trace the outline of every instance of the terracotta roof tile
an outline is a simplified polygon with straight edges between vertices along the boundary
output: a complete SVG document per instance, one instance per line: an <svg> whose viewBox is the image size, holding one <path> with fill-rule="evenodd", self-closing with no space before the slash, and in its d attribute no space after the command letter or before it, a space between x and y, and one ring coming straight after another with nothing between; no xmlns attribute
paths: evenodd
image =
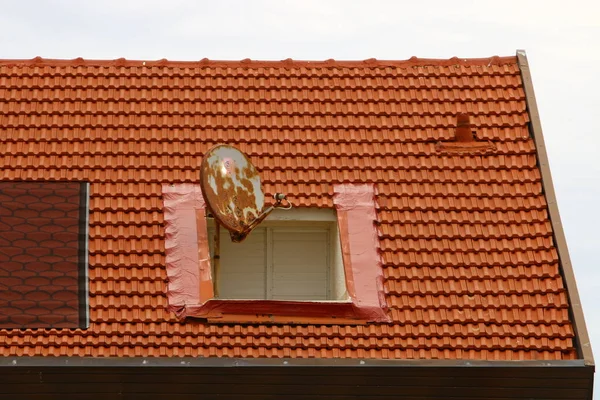
<svg viewBox="0 0 600 400"><path fill-rule="evenodd" d="M131 356L416 358L511 360L576 358L566 292L560 272L533 142L529 133L525 94L515 57L475 60L434 60L327 62L167 62L110 61L0 60L0 180L90 180L90 329L0 330L0 346L4 355L79 356ZM332 207L333 183L364 182L375 183L379 238L385 281L384 288L393 323L360 326L209 324L198 321L179 322L167 311L161 186L165 183L198 182L198 168L204 151L220 141L234 144L248 154L259 170L267 193L287 192L296 206ZM475 154L438 152L435 143L453 140L457 113L468 113L478 140L491 141L496 149Z"/></svg>

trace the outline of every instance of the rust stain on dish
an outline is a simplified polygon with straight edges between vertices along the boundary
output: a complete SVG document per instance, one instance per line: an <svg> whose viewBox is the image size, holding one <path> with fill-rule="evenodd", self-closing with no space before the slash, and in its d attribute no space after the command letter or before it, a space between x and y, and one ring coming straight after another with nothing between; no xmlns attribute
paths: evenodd
<svg viewBox="0 0 600 400"><path fill-rule="evenodd" d="M264 207L264 194L262 193L260 177L257 171L251 163L247 156L232 146L224 145L218 145L206 151L201 166L200 177L203 189L203 195L210 210L215 218L227 229L231 232L242 234L249 225L257 219Z"/></svg>

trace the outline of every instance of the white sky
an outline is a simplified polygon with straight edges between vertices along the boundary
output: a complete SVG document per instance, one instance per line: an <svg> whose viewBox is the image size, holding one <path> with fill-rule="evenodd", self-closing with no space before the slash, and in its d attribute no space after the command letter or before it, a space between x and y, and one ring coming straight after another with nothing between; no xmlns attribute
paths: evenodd
<svg viewBox="0 0 600 400"><path fill-rule="evenodd" d="M501 2L477 1L350 1L306 0L302 1L262 0L248 1L108 0L103 1L63 0L50 1L0 0L0 58L29 58L40 56L49 58L142 59L199 60L205 57L212 59L367 59L406 59L412 56L435 58L504 56L514 55L516 49L525 49L528 55L562 218L591 336L596 349L596 359L600 361L600 269L598 253L600 246L600 153L600 133L594 121L600 110L600 1L557 1L507 0Z"/></svg>

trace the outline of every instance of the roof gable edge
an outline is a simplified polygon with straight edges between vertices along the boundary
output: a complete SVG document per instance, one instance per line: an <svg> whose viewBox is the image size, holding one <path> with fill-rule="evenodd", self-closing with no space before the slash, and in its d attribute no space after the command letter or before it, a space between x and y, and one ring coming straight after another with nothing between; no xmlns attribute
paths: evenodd
<svg viewBox="0 0 600 400"><path fill-rule="evenodd" d="M556 247L558 253L560 269L567 289L569 304L577 346L577 352L587 365L594 365L594 360L581 302L571 261L564 231L559 212L556 195L549 165L549 161L544 140L540 117L535 96L530 70L525 50L517 50L518 65L521 72L530 122L530 132L534 139L539 168L541 175L543 193L547 200L549 215Z"/></svg>

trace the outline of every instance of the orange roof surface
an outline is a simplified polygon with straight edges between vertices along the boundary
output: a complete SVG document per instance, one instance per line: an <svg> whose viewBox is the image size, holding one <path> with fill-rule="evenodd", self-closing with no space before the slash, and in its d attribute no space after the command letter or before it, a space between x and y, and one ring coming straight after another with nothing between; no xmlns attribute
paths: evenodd
<svg viewBox="0 0 600 400"><path fill-rule="evenodd" d="M536 159L536 148L529 132L524 89L516 57L473 59L339 62L256 61L214 62L51 60L0 60L0 174L2 180L86 180L90 182L90 326L88 330L32 329L0 330L0 353L5 356L177 356L424 359L576 359L568 303ZM161 191L162 183L197 183L203 152L215 144L226 142L246 152L261 172L266 193L285 192L296 206L332 207L333 183L375 183L380 249L384 266L386 299L393 322L362 325L321 325L209 324L196 320L179 321L167 311L164 233ZM436 145L453 140L457 113L468 113L478 140L493 143L493 150L448 152Z"/></svg>

